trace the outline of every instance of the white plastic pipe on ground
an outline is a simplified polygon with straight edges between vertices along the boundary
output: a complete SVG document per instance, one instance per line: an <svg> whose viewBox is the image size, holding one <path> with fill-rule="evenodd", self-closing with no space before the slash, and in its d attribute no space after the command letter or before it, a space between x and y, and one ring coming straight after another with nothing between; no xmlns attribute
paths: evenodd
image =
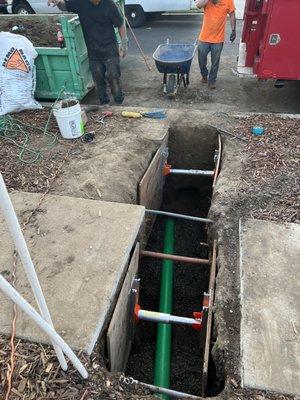
<svg viewBox="0 0 300 400"><path fill-rule="evenodd" d="M8 193L2 174L0 174L0 206L12 237L16 248L22 262L26 274L38 305L41 314L46 321L53 327L53 323L38 279L27 245L18 220ZM62 369L67 371L67 363L61 349L54 344L53 344L56 354Z"/></svg>
<svg viewBox="0 0 300 400"><path fill-rule="evenodd" d="M71 349L66 343L57 333L53 327L46 320L42 318L36 310L16 291L10 283L9 284L1 274L0 276L0 288L14 303L20 307L22 311L26 313L40 328L44 332L48 335L51 340L55 343L57 347L61 349L70 360L76 369L81 375L85 379L89 376L85 368L78 358Z"/></svg>

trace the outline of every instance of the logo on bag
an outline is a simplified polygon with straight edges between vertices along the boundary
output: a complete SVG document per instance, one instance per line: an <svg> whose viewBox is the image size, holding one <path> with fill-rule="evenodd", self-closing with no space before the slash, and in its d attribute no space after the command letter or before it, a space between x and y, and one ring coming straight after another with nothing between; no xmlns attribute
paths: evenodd
<svg viewBox="0 0 300 400"><path fill-rule="evenodd" d="M30 65L22 49L17 49L13 47L12 47L6 55L2 64L2 66L6 68L6 69L17 70L28 73L31 69Z"/></svg>

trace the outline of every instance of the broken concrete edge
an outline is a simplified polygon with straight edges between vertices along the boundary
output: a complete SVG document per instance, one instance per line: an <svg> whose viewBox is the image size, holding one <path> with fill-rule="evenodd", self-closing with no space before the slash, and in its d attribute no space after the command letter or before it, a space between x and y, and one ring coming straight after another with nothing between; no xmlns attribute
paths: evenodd
<svg viewBox="0 0 300 400"><path fill-rule="evenodd" d="M116 276L113 290L111 295L115 297L115 301L107 308L107 316L100 318L98 322L97 327L91 339L90 344L85 350L88 355L91 355L98 340L102 335L106 328L107 328L112 316L114 308L117 302L122 286L128 270L130 259L130 255L132 251L132 247L126 254L125 252L123 259L124 265L127 264L126 270L122 273ZM137 226L136 230L132 235L133 247L134 249L139 232L144 220L145 214L145 207L141 206L143 210L143 212L140 218L140 226Z"/></svg>

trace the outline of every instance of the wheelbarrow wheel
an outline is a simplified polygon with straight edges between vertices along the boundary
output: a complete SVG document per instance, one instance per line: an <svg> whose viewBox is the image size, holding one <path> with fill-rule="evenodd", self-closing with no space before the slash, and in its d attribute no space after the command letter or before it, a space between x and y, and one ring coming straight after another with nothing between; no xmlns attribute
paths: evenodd
<svg viewBox="0 0 300 400"><path fill-rule="evenodd" d="M176 92L177 84L176 79L176 75L172 74L171 73L168 77L167 84L167 88L166 86L167 91L167 95L171 97L175 96Z"/></svg>

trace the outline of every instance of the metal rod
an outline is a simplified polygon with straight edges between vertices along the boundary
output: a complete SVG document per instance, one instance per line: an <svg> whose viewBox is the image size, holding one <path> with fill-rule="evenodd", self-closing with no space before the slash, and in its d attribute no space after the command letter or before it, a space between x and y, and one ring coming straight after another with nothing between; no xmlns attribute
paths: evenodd
<svg viewBox="0 0 300 400"><path fill-rule="evenodd" d="M137 46L142 56L149 71L153 70L152 69L147 57L142 48L137 37L134 32L129 22L127 17L126 17L125 13L121 7L117 2L116 5L117 3L121 14L123 15L124 19L125 20Z"/></svg>
<svg viewBox="0 0 300 400"><path fill-rule="evenodd" d="M53 323L46 302L37 274L25 240L24 236L10 198L4 181L1 173L0 176L0 208L2 211L6 222L25 271L35 298L42 316L53 328ZM55 343L52 343L61 367L63 370L67 370L68 366L62 351Z"/></svg>
<svg viewBox="0 0 300 400"><path fill-rule="evenodd" d="M194 258L190 257L174 255L149 251L141 251L140 254L141 257L149 257L153 258L170 260L175 261L192 264L206 265L210 265L210 261L207 259Z"/></svg>
<svg viewBox="0 0 300 400"><path fill-rule="evenodd" d="M166 394L167 395L171 398L177 399L181 398L184 399L188 398L189 399L193 399L200 400L200 397L192 395L186 393L173 390L164 388L146 383L138 382L138 384L150 390L150 391L162 394Z"/></svg>
<svg viewBox="0 0 300 400"><path fill-rule="evenodd" d="M224 129L217 126L216 126L209 124L209 126L217 130L217 131L226 135L228 135L234 138L241 140L245 142L247 142L247 139L240 137Z"/></svg>
<svg viewBox="0 0 300 400"><path fill-rule="evenodd" d="M211 177L215 175L213 174L216 173L212 170L201 170L183 169L170 169L170 173L172 174L189 175L209 176Z"/></svg>
<svg viewBox="0 0 300 400"><path fill-rule="evenodd" d="M165 324L177 324L190 325L194 326L199 325L201 326L201 320L200 320L193 318L184 317L176 316L170 314L152 311L144 310L140 309L138 312L138 319L153 322Z"/></svg>
<svg viewBox="0 0 300 400"><path fill-rule="evenodd" d="M156 210L152 210L148 209L147 208L146 213L151 214L164 216L177 218L180 219L190 220L192 221L208 223L213 223L213 220L206 218L204 218L192 216L181 214Z"/></svg>

